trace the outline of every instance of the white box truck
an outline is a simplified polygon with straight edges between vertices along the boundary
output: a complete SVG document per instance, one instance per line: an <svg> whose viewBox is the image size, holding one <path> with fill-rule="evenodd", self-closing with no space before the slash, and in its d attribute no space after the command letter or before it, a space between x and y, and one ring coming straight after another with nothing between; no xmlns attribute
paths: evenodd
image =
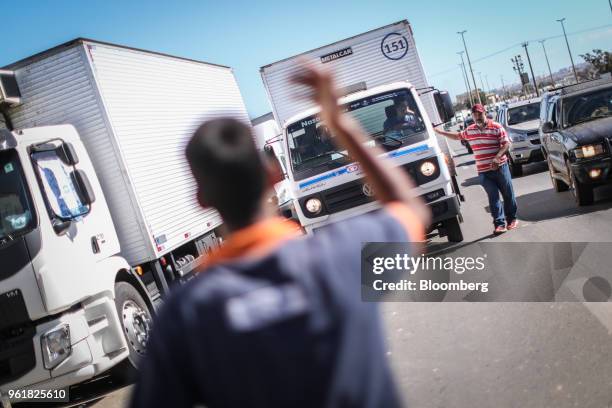
<svg viewBox="0 0 612 408"><path fill-rule="evenodd" d="M217 211L200 209L195 198L196 187L184 156L184 146L202 121L228 115L249 124L247 112L232 70L227 67L84 39L77 39L10 65L0 72L0 105L7 128L0 132L0 400L6 404L15 399L15 390L60 389L86 380L124 361L136 365L145 348L151 316L172 284L189 278L199 258L217 244L221 219Z"/></svg>
<svg viewBox="0 0 612 408"><path fill-rule="evenodd" d="M438 92L429 86L417 52L410 24L405 20L386 26L264 66L259 70L276 119L285 133L282 141L291 190L300 222L308 233L333 222L372 210L377 206L358 166L343 152L335 150L331 143L325 149L326 128L318 122L317 109L307 94L308 89L290 81L304 60L309 64L324 65L332 70L345 97L340 100L346 112L354 116L371 137L371 141L388 151L387 155L412 175L418 185L417 193L422 195L432 209L433 221L430 230L436 230L451 241L462 241L459 187L455 178L453 161L446 139L433 132L432 122L439 123L442 112L448 121L454 115L448 94ZM401 116L408 118L405 127L391 129L388 124L397 122L401 104L405 112Z"/></svg>

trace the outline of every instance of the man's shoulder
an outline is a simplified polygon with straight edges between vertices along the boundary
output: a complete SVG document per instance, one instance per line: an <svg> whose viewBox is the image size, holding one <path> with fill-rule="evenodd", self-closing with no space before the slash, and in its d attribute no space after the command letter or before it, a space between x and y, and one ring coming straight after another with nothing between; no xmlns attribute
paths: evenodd
<svg viewBox="0 0 612 408"><path fill-rule="evenodd" d="M493 120L490 120L488 126L490 128L496 129L498 130L503 129L503 125Z"/></svg>

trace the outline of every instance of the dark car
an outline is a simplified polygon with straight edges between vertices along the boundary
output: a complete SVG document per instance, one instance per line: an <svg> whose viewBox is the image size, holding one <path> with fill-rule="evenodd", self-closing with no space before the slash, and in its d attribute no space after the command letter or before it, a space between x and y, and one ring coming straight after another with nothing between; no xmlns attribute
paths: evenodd
<svg viewBox="0 0 612 408"><path fill-rule="evenodd" d="M547 111L543 116L545 120L542 124L542 142L553 186L556 191L565 191L571 188L578 206L593 204L594 198L594 188L612 181L612 80L606 79L570 86L562 89L548 100Z"/></svg>

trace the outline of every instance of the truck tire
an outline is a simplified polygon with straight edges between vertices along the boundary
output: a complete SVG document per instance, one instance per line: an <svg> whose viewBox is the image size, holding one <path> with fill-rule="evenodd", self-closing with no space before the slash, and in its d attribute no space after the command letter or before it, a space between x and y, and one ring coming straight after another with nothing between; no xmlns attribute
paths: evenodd
<svg viewBox="0 0 612 408"><path fill-rule="evenodd" d="M521 177L523 174L523 166L520 164L515 163L510 159L508 160L511 174L512 177Z"/></svg>
<svg viewBox="0 0 612 408"><path fill-rule="evenodd" d="M553 176L555 172L553 168L552 164L549 158L547 158L547 162L552 185L553 185L553 189L557 192L563 192L568 190L570 188L567 184Z"/></svg>
<svg viewBox="0 0 612 408"><path fill-rule="evenodd" d="M119 364L114 374L126 380L132 379L135 371L138 367L145 353L147 341L150 333L152 317L149 308L136 288L129 283L120 281L115 284L115 303L124 335L129 349L129 356L123 364Z"/></svg>
<svg viewBox="0 0 612 408"><path fill-rule="evenodd" d="M592 205L594 201L594 192L592 186L580 183L568 165L568 170L570 178L572 185L572 192L577 206L583 206Z"/></svg>
<svg viewBox="0 0 612 408"><path fill-rule="evenodd" d="M463 235L458 217L457 216L450 219L443 221L443 228L445 229L448 241L451 242L462 242L464 238L463 239Z"/></svg>

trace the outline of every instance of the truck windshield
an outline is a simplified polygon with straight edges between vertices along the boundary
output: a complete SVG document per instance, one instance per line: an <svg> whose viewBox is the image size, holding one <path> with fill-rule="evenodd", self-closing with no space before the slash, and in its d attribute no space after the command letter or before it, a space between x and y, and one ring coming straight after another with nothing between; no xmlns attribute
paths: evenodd
<svg viewBox="0 0 612 408"><path fill-rule="evenodd" d="M16 150L7 150L5 151L0 151L0 245L12 240L16 237L34 229L34 222L32 209L23 174L22 168Z"/></svg>
<svg viewBox="0 0 612 408"><path fill-rule="evenodd" d="M412 94L406 89L378 94L354 101L344 106L344 112L356 119L369 137L368 144L381 146L385 150L389 151L408 145L420 142L427 138L426 127ZM300 180L349 163L353 160L333 142L334 136L322 122L317 114L291 124L287 128L290 162L295 180Z"/></svg>
<svg viewBox="0 0 612 408"><path fill-rule="evenodd" d="M508 125L514 125L525 122L535 120L540 118L540 102L508 109Z"/></svg>
<svg viewBox="0 0 612 408"><path fill-rule="evenodd" d="M563 100L563 119L564 127L574 126L574 125L604 117L612 116L612 88L609 88L590 93L568 97Z"/></svg>

